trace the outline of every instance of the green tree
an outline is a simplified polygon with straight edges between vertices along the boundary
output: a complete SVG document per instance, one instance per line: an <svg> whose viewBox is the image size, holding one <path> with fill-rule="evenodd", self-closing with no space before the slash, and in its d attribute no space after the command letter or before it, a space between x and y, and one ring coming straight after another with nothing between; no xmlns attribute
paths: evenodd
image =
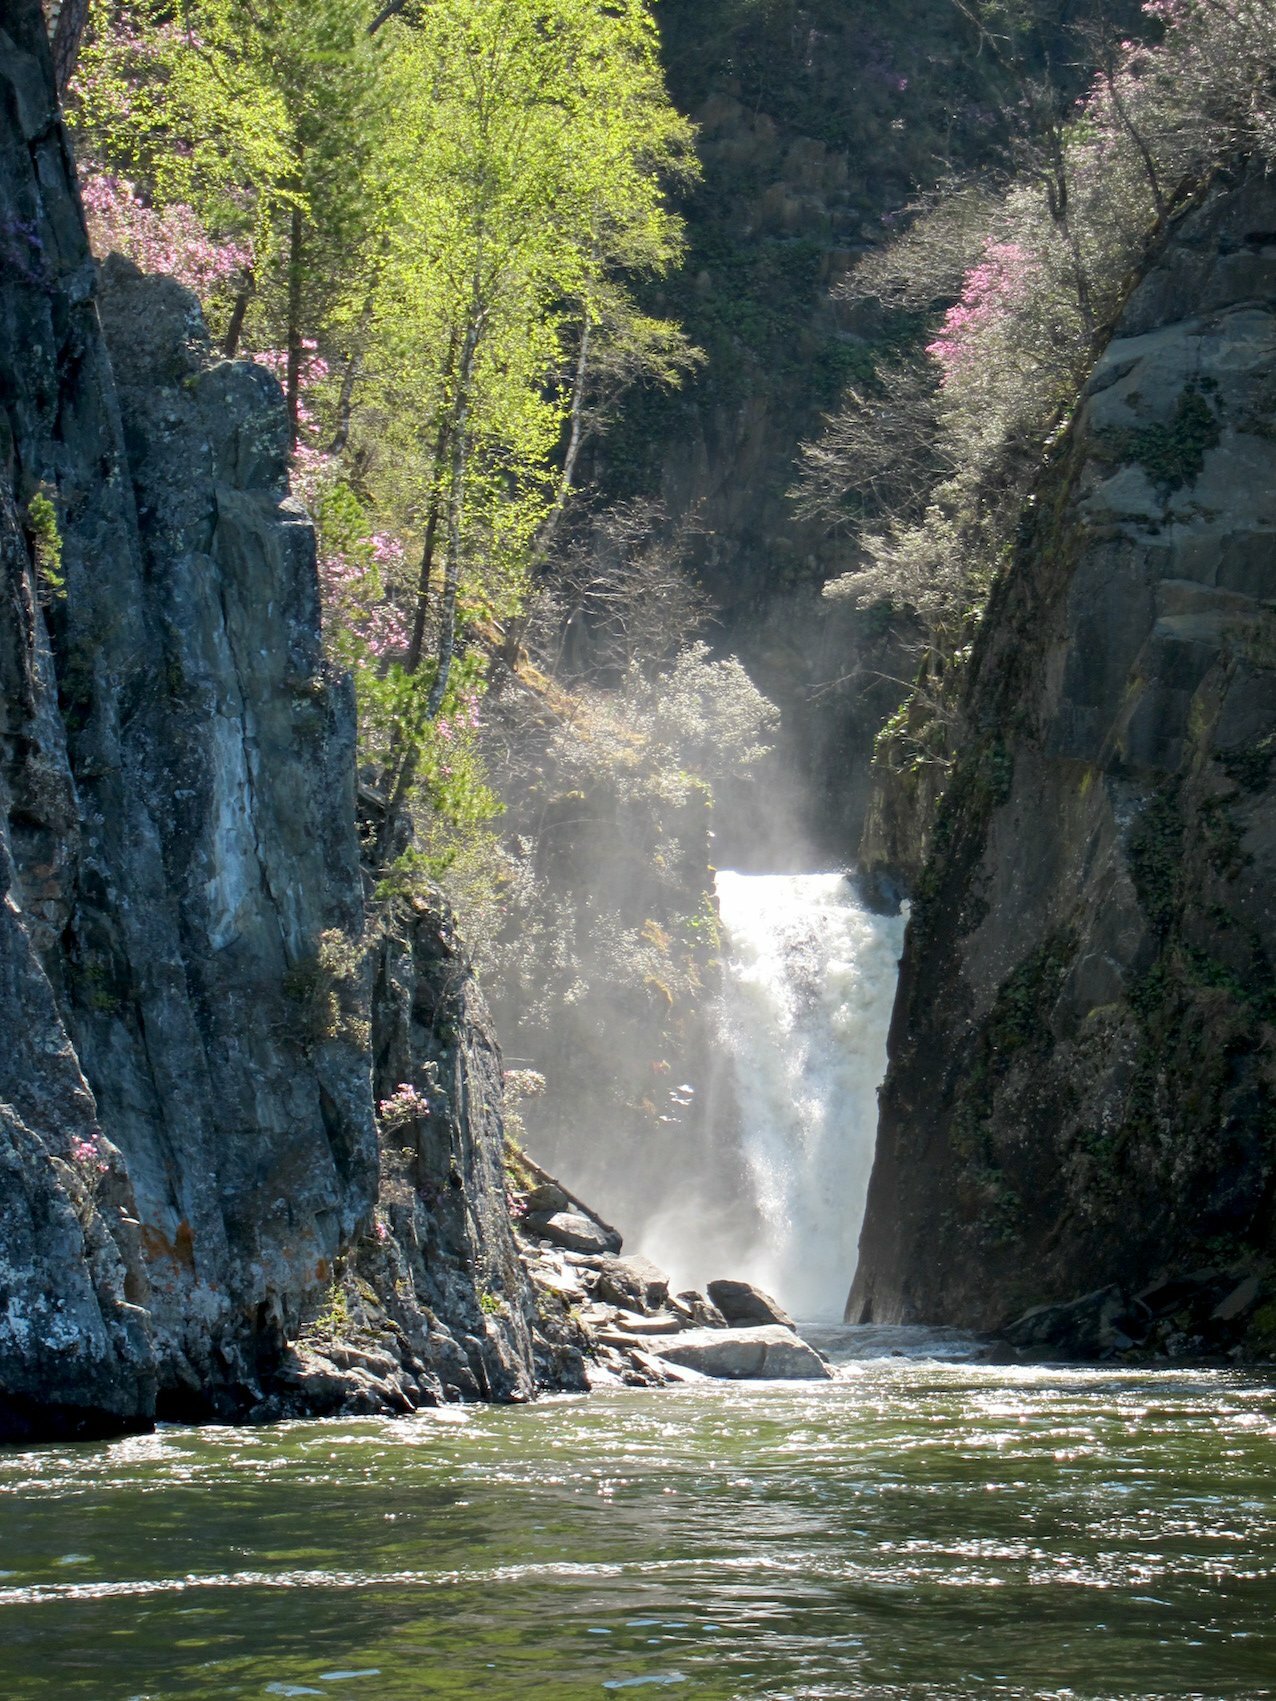
<svg viewBox="0 0 1276 1701"><path fill-rule="evenodd" d="M392 740L387 832L413 785L419 726L439 715L446 700L460 628L466 617L516 629L537 565L548 552L590 430L604 415L608 389L647 372L671 380L687 353L676 330L638 312L624 284L627 277L666 270L680 255L681 229L663 199L668 177L692 171L691 131L665 98L651 16L640 0L608 5L596 0L438 0L403 29L405 66L416 98L400 116L399 222L387 253L380 417L401 466L409 467L422 534L405 672L418 682L411 718ZM428 659L424 639L432 617L434 642Z"/></svg>
<svg viewBox="0 0 1276 1701"><path fill-rule="evenodd" d="M468 822L493 801L457 750L486 670L464 651L468 632L481 634L487 658L516 655L531 586L546 572L589 436L604 424L625 387L644 378L673 383L692 355L679 331L636 307L631 282L667 270L681 254L681 225L666 207L667 184L694 171L691 127L667 101L647 0L433 0L377 14L368 0L184 0L97 0L72 112L84 158L135 183L143 212L188 208L216 240L251 236L254 265L232 301L223 301L224 349L253 348L282 378L292 425L298 484L319 519L332 643L358 677L367 765L380 771L386 806L379 854L390 857L415 795Z"/></svg>

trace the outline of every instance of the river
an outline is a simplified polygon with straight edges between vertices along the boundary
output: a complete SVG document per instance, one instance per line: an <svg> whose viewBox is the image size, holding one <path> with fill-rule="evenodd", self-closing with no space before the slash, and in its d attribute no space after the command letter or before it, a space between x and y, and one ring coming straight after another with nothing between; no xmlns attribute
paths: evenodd
<svg viewBox="0 0 1276 1701"><path fill-rule="evenodd" d="M451 1408L399 1422L337 1421L250 1431L169 1428L146 1438L0 1454L0 1693L9 1698L327 1697L349 1701L445 1697L600 1697L635 1690L705 1697L1053 1698L1262 1697L1276 1695L1276 1398L1270 1381L1238 1370L1001 1368L954 1358L884 1356L896 1337L874 1331L836 1336L841 1357L870 1348L884 1355L843 1361L834 1383L714 1386L554 1400L523 1409Z"/></svg>

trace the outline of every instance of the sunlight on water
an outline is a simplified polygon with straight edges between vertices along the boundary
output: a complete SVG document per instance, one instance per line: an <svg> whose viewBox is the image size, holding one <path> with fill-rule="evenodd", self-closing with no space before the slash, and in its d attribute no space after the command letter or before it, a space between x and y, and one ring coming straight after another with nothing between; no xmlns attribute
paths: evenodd
<svg viewBox="0 0 1276 1701"><path fill-rule="evenodd" d="M751 875L723 872L716 879L726 956L726 1038L736 1070L744 1153L762 1227L761 1241L735 1249L730 1273L754 1280L802 1318L840 1318L854 1270L876 1135L878 1089L885 1070L886 1044L906 918L877 916L860 905L841 874Z"/></svg>
<svg viewBox="0 0 1276 1701"><path fill-rule="evenodd" d="M1270 1697L1276 1680L1276 1397L1265 1382L1236 1372L1062 1370L881 1357L845 1364L833 1384L717 1386L378 1420L289 1425L275 1431L175 1430L114 1444L0 1454L0 1693L7 1697L166 1698L302 1695L411 1701L421 1697L582 1697L673 1686L698 1697L1101 1698ZM897 1336L872 1330L863 1337L882 1355Z"/></svg>

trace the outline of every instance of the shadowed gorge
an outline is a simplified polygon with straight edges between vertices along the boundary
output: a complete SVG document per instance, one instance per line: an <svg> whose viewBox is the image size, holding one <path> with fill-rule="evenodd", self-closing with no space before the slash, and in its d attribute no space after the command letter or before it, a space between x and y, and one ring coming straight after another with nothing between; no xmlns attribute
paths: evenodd
<svg viewBox="0 0 1276 1701"><path fill-rule="evenodd" d="M1258 1701L1273 1673L1276 1257L1276 0L9 0L0 23L0 1684L16 1698L581 1697L653 1688L734 1701Z"/></svg>

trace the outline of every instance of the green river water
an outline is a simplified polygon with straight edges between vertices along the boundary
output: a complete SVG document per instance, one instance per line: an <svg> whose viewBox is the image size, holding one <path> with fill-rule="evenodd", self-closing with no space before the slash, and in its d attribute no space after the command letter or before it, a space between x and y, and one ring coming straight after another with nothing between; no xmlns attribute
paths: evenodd
<svg viewBox="0 0 1276 1701"><path fill-rule="evenodd" d="M172 1428L123 1442L0 1453L0 1697L323 1697L344 1701L431 1697L604 1697L633 1690L703 1697L1276 1697L1276 1395L1270 1378L1238 1371L1005 1368L955 1361L886 1357L843 1364L838 1381L819 1385L714 1385L556 1400L518 1409L450 1409L401 1422L333 1421L253 1431Z"/></svg>

